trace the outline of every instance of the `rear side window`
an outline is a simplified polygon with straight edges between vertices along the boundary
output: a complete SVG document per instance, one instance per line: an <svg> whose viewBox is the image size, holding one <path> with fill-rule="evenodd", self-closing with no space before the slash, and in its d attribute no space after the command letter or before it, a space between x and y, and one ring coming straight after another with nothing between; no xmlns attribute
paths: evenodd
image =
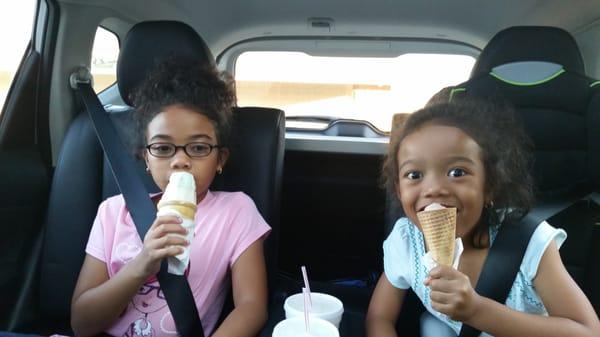
<svg viewBox="0 0 600 337"><path fill-rule="evenodd" d="M371 123L381 131L386 132L391 130L392 116L397 113L409 113L423 107L431 96L446 86L455 85L467 80L475 61L472 56L451 54L425 54L409 53L393 58L358 57L333 57L313 56L299 52L276 52L251 51L242 53L237 59L235 66L235 78L239 106L264 106L280 108L285 111L286 116L306 116L309 121L311 116L364 120Z"/></svg>
<svg viewBox="0 0 600 337"><path fill-rule="evenodd" d="M0 107L3 107L7 95L14 77L30 40L33 26L37 0L21 0L19 1L0 1L0 45L3 46L0 56Z"/></svg>
<svg viewBox="0 0 600 337"><path fill-rule="evenodd" d="M115 34L104 28L98 27L95 36L92 53L91 70L94 80L94 90L98 92L102 91L116 82L116 68L119 51L119 42L118 38Z"/></svg>

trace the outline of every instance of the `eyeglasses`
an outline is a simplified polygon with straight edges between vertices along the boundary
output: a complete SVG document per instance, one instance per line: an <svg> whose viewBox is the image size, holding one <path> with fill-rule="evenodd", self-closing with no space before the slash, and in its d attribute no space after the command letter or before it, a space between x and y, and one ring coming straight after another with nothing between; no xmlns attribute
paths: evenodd
<svg viewBox="0 0 600 337"><path fill-rule="evenodd" d="M155 157L162 158L170 158L174 156L179 148L183 149L188 156L192 158L206 157L211 153L214 148L221 148L222 146L218 145L214 145L202 142L193 142L183 145L177 145L170 143L153 143L146 146L146 148L151 155Z"/></svg>

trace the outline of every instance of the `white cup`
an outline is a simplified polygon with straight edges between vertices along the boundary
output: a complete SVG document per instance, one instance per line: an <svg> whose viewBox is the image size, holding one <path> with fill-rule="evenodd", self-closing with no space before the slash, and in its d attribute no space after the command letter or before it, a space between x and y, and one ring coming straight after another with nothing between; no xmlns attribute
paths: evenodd
<svg viewBox="0 0 600 337"><path fill-rule="evenodd" d="M311 316L309 320L309 333L306 329L304 317L297 317L289 318L279 322L274 328L272 337L340 337L339 333L336 327L328 321Z"/></svg>
<svg viewBox="0 0 600 337"><path fill-rule="evenodd" d="M327 294L311 292L312 307L309 313L311 318L314 317L326 320L333 324L338 329L344 311L343 304L340 300L333 296ZM285 314L286 318L300 317L304 317L304 296L301 292L290 296L285 300L284 305Z"/></svg>

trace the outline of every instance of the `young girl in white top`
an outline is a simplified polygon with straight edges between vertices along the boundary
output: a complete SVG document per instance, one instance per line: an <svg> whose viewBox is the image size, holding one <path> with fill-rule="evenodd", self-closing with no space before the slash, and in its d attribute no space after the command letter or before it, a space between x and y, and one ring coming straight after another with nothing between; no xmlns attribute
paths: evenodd
<svg viewBox="0 0 600 337"><path fill-rule="evenodd" d="M499 227L524 215L530 208L532 196L532 185L524 147L527 142L523 132L515 122L511 109L504 105L465 101L458 103L436 104L416 112L408 119L400 131L392 135L384 172L388 187L394 190L406 216L397 221L391 233L384 243L384 272L377 285L370 303L366 323L368 337L402 336L401 326L397 332L395 325L407 289L412 288L428 311L422 318L422 337L458 336L463 322L483 332L482 336L502 336L587 337L600 336L600 324L591 304L567 272L560 258L558 250L567 234L543 221L532 235L506 303L499 303L478 294L474 289L490 247L494 242ZM456 236L462 239L464 249L457 269L446 266L438 266L428 271L420 260L427 250L416 214L432 203L457 208Z"/></svg>

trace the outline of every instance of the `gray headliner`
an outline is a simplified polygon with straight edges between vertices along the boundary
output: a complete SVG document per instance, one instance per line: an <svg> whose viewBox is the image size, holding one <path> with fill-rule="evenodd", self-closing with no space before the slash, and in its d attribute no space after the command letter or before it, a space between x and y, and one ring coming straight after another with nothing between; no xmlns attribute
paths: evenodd
<svg viewBox="0 0 600 337"><path fill-rule="evenodd" d="M492 35L503 28L514 25L549 25L561 27L577 35L596 23L600 15L600 1L524 0L483 1L479 0L395 0L344 0L340 1L322 0L234 0L224 1L190 0L63 0L63 2L91 5L113 9L123 19L130 22L155 19L176 19L189 23L204 37L216 55L228 46L238 41L254 37L295 35L300 36L322 35L345 36L409 37L441 38L464 42L481 48ZM326 17L334 19L334 30L324 32L310 28L306 20L312 17Z"/></svg>

